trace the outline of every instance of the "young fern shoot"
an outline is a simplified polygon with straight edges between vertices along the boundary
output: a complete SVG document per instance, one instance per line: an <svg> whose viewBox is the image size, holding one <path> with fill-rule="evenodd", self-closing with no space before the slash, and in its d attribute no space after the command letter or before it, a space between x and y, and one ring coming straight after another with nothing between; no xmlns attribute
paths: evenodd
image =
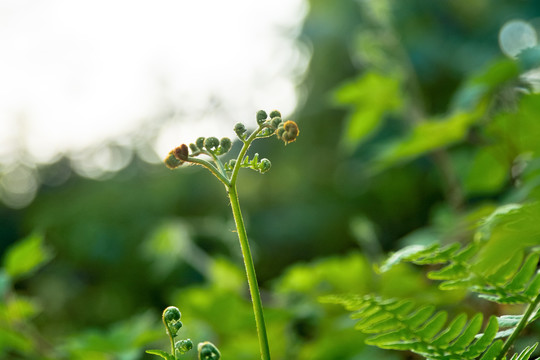
<svg viewBox="0 0 540 360"><path fill-rule="evenodd" d="M174 341L183 325L181 321L181 313L179 309L173 306L169 306L162 312L162 320L170 340L171 348L171 353L161 350L147 350L146 353L158 356L165 360L179 360L186 353L193 348L193 342L189 339ZM215 345L207 341L198 344L198 360L221 360L221 354Z"/></svg>
<svg viewBox="0 0 540 360"><path fill-rule="evenodd" d="M233 145L229 138L218 139L214 137L201 137L189 145L183 144L171 151L165 161L167 167L174 169L186 163L200 165L209 170L225 187L229 198L243 257L255 318L260 347L261 360L270 360L270 354L261 300L253 261L239 202L236 183L240 168L248 168L265 174L271 167L271 161L265 158L259 160L259 154L254 154L251 160L246 154L252 143L258 139L274 136L283 141L286 145L296 140L299 133L298 125L292 121L283 121L280 112L274 109L269 115L263 110L259 110L256 115L257 127L249 136L245 124L237 123L234 128L236 135L243 145L236 159L223 163L219 156L228 152ZM199 155L206 155L208 159L200 158Z"/></svg>

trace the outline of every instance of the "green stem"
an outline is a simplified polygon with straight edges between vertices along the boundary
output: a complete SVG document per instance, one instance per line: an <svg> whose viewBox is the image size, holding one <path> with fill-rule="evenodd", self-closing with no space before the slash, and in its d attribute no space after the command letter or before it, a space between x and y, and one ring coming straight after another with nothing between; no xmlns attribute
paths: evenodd
<svg viewBox="0 0 540 360"><path fill-rule="evenodd" d="M168 324L166 321L164 316L163 315L162 320L167 330L167 333L170 339L171 345L171 353L174 357L175 355L174 338L174 337Z"/></svg>
<svg viewBox="0 0 540 360"><path fill-rule="evenodd" d="M231 180L231 186L228 187L228 193L230 200L233 214L241 247L243 257L246 270L248 283L251 296L260 346L261 358L263 360L270 360L270 354L262 305L254 265L244 224L240 208L239 201L235 184Z"/></svg>
<svg viewBox="0 0 540 360"><path fill-rule="evenodd" d="M505 342L501 351L496 359L497 360L502 360L520 333L525 327L528 324L529 318L540 302L540 293L535 299L528 307L521 320L516 327L512 333Z"/></svg>
<svg viewBox="0 0 540 360"><path fill-rule="evenodd" d="M204 160L193 157L189 156L191 157L188 157L188 162L189 162L201 165L206 168L210 171L228 188L231 184L228 178L215 167L210 163Z"/></svg>
<svg viewBox="0 0 540 360"><path fill-rule="evenodd" d="M244 144L237 158L237 160L232 172L230 182L230 187L235 187L236 185L236 181L241 164L243 160L245 155L251 144L257 137L257 136L261 131L264 127L265 126L260 125L249 137L249 138L244 141Z"/></svg>

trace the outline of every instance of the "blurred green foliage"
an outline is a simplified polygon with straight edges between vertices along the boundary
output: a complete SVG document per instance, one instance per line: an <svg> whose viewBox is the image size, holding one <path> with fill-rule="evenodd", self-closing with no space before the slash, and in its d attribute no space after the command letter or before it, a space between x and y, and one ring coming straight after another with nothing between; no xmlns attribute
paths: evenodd
<svg viewBox="0 0 540 360"><path fill-rule="evenodd" d="M401 359L403 355L367 347L342 308L318 303L318 296L335 293L378 293L388 297L413 298L420 304L439 304L453 314L481 309L487 314L501 311L459 291L444 294L415 267L403 264L381 275L371 269L387 252L411 244L469 242L477 231L489 239L484 265L526 246L539 245L538 207L534 202L540 196L539 122L540 100L529 77L519 76L539 65L534 48L514 60L502 58L497 41L498 30L511 18L533 19L540 14L540 7L533 1L406 1L311 1L298 41L311 52L309 67L299 85L302 101L292 117L301 127L299 140L285 148L275 142L256 142L252 150L270 158L274 167L265 176L244 171L239 178L239 193L261 284L274 359ZM168 347L158 316L167 305L179 306L183 314L182 334L196 341L210 340L219 347L224 359L256 359L258 346L234 226L221 185L201 169L191 168L173 172L135 157L129 167L104 180L92 180L73 175L61 185L43 185L35 201L23 210L0 209L2 268L0 275L0 359L150 359L144 349ZM538 336L538 326L529 337ZM54 163L42 173L56 168Z"/></svg>

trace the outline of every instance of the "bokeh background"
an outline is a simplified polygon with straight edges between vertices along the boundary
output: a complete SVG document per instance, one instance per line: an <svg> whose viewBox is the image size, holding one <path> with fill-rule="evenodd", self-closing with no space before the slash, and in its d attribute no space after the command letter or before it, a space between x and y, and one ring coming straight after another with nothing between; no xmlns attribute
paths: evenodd
<svg viewBox="0 0 540 360"><path fill-rule="evenodd" d="M538 77L533 65L517 56L523 49L536 46L540 19L539 1L440 1L340 0L191 2L159 1L18 1L0 0L0 256L4 269L0 274L0 359L149 359L146 348L168 348L159 313L169 304L181 308L184 324L181 335L197 341L210 340L219 345L225 359L257 359L258 346L234 225L223 186L206 171L196 166L170 171L161 162L170 149L201 136L233 136L232 126L240 121L253 129L257 109L279 109L285 117L295 120L301 128L298 140L286 147L275 139L256 142L251 150L271 159L273 169L263 176L245 169L239 178L239 192L266 308L272 352L277 359L401 359L415 356L368 348L346 313L338 307L318 303L320 294L376 292L438 304L454 312L452 305L492 313L507 311L465 297L462 292L443 293L416 268L403 266L381 276L371 269L386 253L412 243L471 241L477 221L503 203L534 200L538 193L539 100L533 95ZM524 341L538 335L531 331Z"/></svg>

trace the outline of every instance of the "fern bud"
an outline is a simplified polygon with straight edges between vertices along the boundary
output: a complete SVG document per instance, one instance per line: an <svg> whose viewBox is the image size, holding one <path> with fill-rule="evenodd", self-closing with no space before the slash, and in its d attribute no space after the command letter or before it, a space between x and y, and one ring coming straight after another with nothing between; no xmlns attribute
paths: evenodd
<svg viewBox="0 0 540 360"><path fill-rule="evenodd" d="M274 110L270 112L270 118L280 117L281 119L281 114L278 110Z"/></svg>
<svg viewBox="0 0 540 360"><path fill-rule="evenodd" d="M181 319L181 313L178 308L177 308L173 306L169 306L164 310L163 314L163 318L166 322L177 321Z"/></svg>
<svg viewBox="0 0 540 360"><path fill-rule="evenodd" d="M171 324L172 330L174 333L175 334L182 328L183 324L181 321L177 320Z"/></svg>
<svg viewBox="0 0 540 360"><path fill-rule="evenodd" d="M208 151L212 151L217 149L220 143L219 139L218 139L215 137L208 137L204 142L204 146Z"/></svg>
<svg viewBox="0 0 540 360"><path fill-rule="evenodd" d="M170 169L174 169L182 165L183 163L183 161L178 160L174 154L174 150L171 150L168 155L164 160L165 165Z"/></svg>
<svg viewBox="0 0 540 360"><path fill-rule="evenodd" d="M189 146L190 150L191 148L192 153L194 153L200 151L200 150L194 143L190 143Z"/></svg>
<svg viewBox="0 0 540 360"><path fill-rule="evenodd" d="M296 140L296 139L299 134L299 129L296 123L292 121L289 120L284 123L277 128L276 132L277 136L287 144Z"/></svg>
<svg viewBox="0 0 540 360"><path fill-rule="evenodd" d="M181 355L184 354L193 348L193 344L191 340L192 339L184 339L186 340L181 340L176 342L175 345L175 351Z"/></svg>
<svg viewBox="0 0 540 360"><path fill-rule="evenodd" d="M261 125L264 123L268 116L266 112L263 110L259 110L256 115L257 122L260 126Z"/></svg>
<svg viewBox="0 0 540 360"><path fill-rule="evenodd" d="M245 125L242 123L237 123L234 128L234 130L237 135L240 139L243 139L244 137L245 132L247 131Z"/></svg>
<svg viewBox="0 0 540 360"><path fill-rule="evenodd" d="M221 355L219 351L216 346L211 343L207 341L206 342L200 343L198 345L199 360L219 360L221 359Z"/></svg>
<svg viewBox="0 0 540 360"><path fill-rule="evenodd" d="M258 170L262 173L264 173L271 169L271 163L269 159L263 158L258 165Z"/></svg>
<svg viewBox="0 0 540 360"><path fill-rule="evenodd" d="M226 137L225 137L220 140L221 153L226 153L231 149L232 145L232 143L230 139Z"/></svg>
<svg viewBox="0 0 540 360"><path fill-rule="evenodd" d="M181 146L177 147L173 150L174 154L175 157L179 160L183 162L187 160L188 159L189 151L187 145L183 144Z"/></svg>
<svg viewBox="0 0 540 360"><path fill-rule="evenodd" d="M236 159L232 159L230 160L224 164L225 170L227 171L231 171L233 170L235 165L236 165Z"/></svg>
<svg viewBox="0 0 540 360"><path fill-rule="evenodd" d="M270 123L273 129L277 129L282 122L282 118L278 116L276 116L271 119Z"/></svg>
<svg viewBox="0 0 540 360"><path fill-rule="evenodd" d="M205 138L203 137L199 137L199 139L198 137L195 143L196 145L199 149L203 149L204 147Z"/></svg>

